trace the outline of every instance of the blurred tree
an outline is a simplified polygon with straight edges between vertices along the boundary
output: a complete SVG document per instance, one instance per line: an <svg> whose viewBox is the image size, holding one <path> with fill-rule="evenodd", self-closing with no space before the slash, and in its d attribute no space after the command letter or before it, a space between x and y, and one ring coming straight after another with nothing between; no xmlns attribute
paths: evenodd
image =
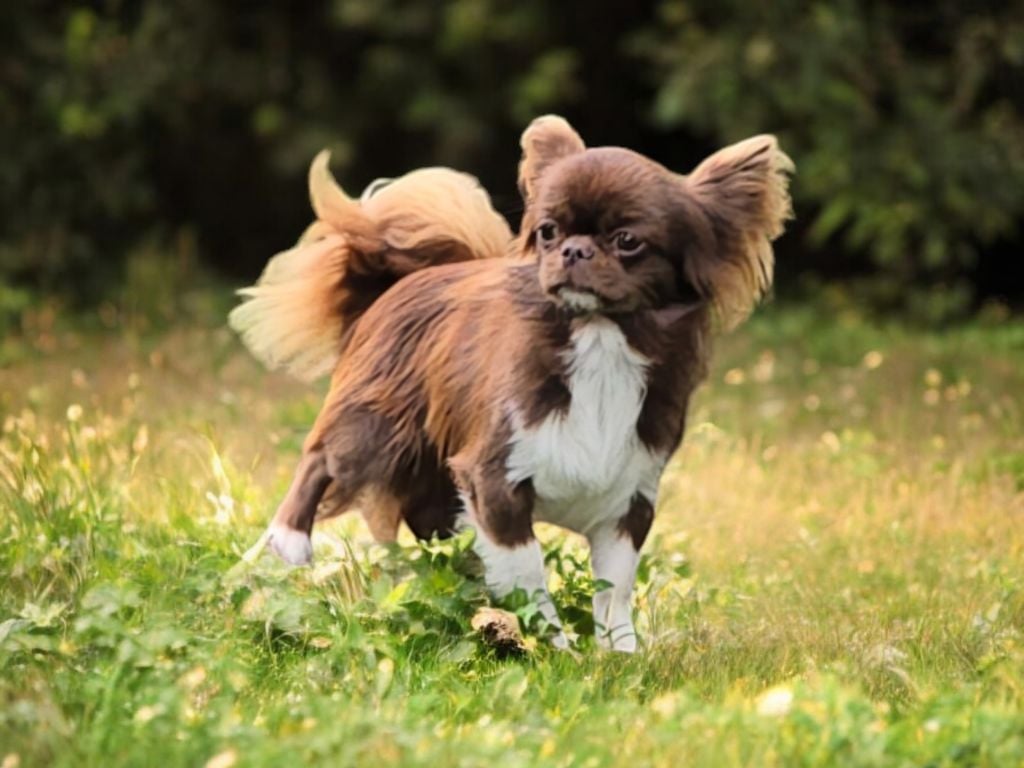
<svg viewBox="0 0 1024 768"><path fill-rule="evenodd" d="M422 163L494 167L488 160L498 146L511 185L518 149L513 138L530 115L572 102L576 72L575 52L557 44L541 0L514 3L485 0L427 3L404 0L338 0L297 6L282 0L255 5L186 0L5 5L1 11L0 192L3 230L0 236L0 275L41 289L97 297L140 240L175 242L177 229L197 228L204 257L216 266L250 272L298 232L310 214L299 185L311 157L322 147L331 147L340 177L363 184L377 175L394 175Z"/></svg>
<svg viewBox="0 0 1024 768"><path fill-rule="evenodd" d="M963 281L975 273L980 249L1022 234L1016 228L1024 213L1024 2L994 2L808 2L801 0L755 3L732 0L664 0L658 10L659 23L637 39L635 48L654 64L659 90L652 114L661 125L685 127L731 140L755 130L776 132L798 163L796 194L802 212L814 211L809 241L820 250L868 255L885 281L874 281L889 301L904 301L908 285L942 281L958 289L942 295L957 304L970 293Z"/></svg>
<svg viewBox="0 0 1024 768"><path fill-rule="evenodd" d="M200 263L250 278L273 252L287 246L309 219L302 176L317 150L332 148L335 173L353 193L371 180L427 164L449 164L477 174L514 222L520 205L514 186L519 133L533 115L553 110L567 115L591 143L632 145L682 172L721 142L762 131L776 131L798 163L797 196L801 223L813 221L807 241L788 237L785 249L801 248L805 265L828 276L840 264L870 265L894 294L909 281L975 279L977 256L1020 245L1015 223L1024 211L1023 1L990 4L810 2L741 3L736 0L649 0L598 7L580 0L323 0L309 3L116 0L66 1L0 4L0 282L0 307L25 305L11 285L92 302L123 281L161 272L132 265L165 252L160 268L182 271Z"/></svg>

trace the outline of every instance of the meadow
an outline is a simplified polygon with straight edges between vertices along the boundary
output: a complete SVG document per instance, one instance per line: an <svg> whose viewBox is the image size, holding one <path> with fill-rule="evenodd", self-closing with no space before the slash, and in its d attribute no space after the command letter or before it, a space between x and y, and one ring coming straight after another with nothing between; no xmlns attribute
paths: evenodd
<svg viewBox="0 0 1024 768"><path fill-rule="evenodd" d="M259 368L208 306L155 326L110 305L85 324L44 308L27 313L23 332L0 343L0 766L79 765L250 766L289 764L475 766L1014 766L1024 761L1024 320L993 307L968 324L932 330L865 316L846 295L825 293L814 306L776 301L719 344L712 373L693 405L688 435L664 479L654 528L642 566L636 611L643 648L634 656L601 653L590 640L592 582L580 542L555 530L543 530L555 599L577 638L575 652L558 652L537 638L534 606L512 602L526 633L523 652L502 654L473 631L471 618L486 602L468 540L376 547L356 516L321 527L314 568L286 569L269 555L243 563L286 487L303 437L324 392Z"/></svg>

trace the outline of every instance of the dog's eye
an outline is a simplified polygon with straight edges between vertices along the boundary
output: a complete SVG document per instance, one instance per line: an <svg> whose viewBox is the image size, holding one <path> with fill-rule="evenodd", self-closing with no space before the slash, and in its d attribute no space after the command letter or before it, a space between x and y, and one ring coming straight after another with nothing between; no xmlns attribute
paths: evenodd
<svg viewBox="0 0 1024 768"><path fill-rule="evenodd" d="M536 229L536 234L542 245L549 245L558 237L558 227L553 221L543 221Z"/></svg>
<svg viewBox="0 0 1024 768"><path fill-rule="evenodd" d="M613 239L616 248L621 255L628 256L635 255L643 249L644 245L643 241L630 232L626 231L621 231L616 233Z"/></svg>

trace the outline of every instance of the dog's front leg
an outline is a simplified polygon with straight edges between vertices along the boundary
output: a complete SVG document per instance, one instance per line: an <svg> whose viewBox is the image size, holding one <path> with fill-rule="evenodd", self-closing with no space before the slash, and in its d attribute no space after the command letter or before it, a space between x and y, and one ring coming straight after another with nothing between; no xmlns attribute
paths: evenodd
<svg viewBox="0 0 1024 768"><path fill-rule="evenodd" d="M653 504L645 495L638 493L633 497L627 514L616 520L611 520L588 533L593 574L596 581L608 582L611 586L594 593L593 608L597 645L602 648L631 653L637 649L637 639L632 620L632 599L640 550L653 520Z"/></svg>
<svg viewBox="0 0 1024 768"><path fill-rule="evenodd" d="M472 526L476 533L474 549L483 562L487 587L499 600L517 589L522 589L537 603L543 617L557 631L551 641L557 648L568 648L568 642L548 589L542 550L533 532L532 519L534 495L531 482L527 481L512 486L499 476L483 477L477 474L462 493L466 511L462 519L463 524Z"/></svg>

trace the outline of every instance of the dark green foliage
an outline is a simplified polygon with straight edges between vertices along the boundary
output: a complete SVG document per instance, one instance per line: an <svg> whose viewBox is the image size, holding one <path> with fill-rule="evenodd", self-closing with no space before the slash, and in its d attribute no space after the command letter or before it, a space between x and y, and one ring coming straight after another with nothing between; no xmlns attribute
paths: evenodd
<svg viewBox="0 0 1024 768"><path fill-rule="evenodd" d="M500 146L504 179L511 186L518 150L514 132L534 114L561 106L572 91L576 59L547 33L543 4L364 2L350 0L302 5L277 2L233 9L222 4L185 0L176 2L74 4L55 9L34 5L8 6L1 14L7 38L0 61L5 80L0 128L0 208L3 218L0 273L43 289L94 297L104 292L103 282L126 261L132 248L155 237L166 244L178 229L198 230L203 259L224 269L252 274L271 254L296 237L309 215L301 181L310 159L320 148L330 147L341 178L355 191L375 176L400 173L416 165L445 163L477 170Z"/></svg>
<svg viewBox="0 0 1024 768"><path fill-rule="evenodd" d="M796 197L798 222L783 245L782 282L805 270L827 277L871 274L876 299L906 306L908 284L948 286L922 307L933 316L953 314L979 294L1020 298L1024 285L1011 279L1024 211L1024 14L1020 3L760 3L703 0L621 3L597 10L591 3L489 0L325 0L316 3L107 2L6 3L0 18L0 282L89 302L117 295L129 264L168 252L160 267L194 281L197 265L209 265L236 278L253 276L272 253L290 244L309 219L302 178L311 156L324 146L333 150L335 170L345 187L355 192L372 179L427 164L449 164L478 174L513 223L521 206L514 187L518 134L533 115L554 110L568 115L590 142L635 146L683 173L715 146L758 132L775 131L797 162ZM0 290L0 327L24 302L25 294Z"/></svg>
<svg viewBox="0 0 1024 768"><path fill-rule="evenodd" d="M810 245L841 260L867 253L876 269L889 276L888 299L902 299L911 280L964 278L975 273L980 251L1019 234L1014 227L1024 213L1024 7L1019 3L933 3L786 2L765 4L698 0L661 4L659 31L643 37L645 58L655 63L660 85L653 116L663 125L687 127L732 141L756 130L776 132L798 163L795 194L807 221Z"/></svg>

